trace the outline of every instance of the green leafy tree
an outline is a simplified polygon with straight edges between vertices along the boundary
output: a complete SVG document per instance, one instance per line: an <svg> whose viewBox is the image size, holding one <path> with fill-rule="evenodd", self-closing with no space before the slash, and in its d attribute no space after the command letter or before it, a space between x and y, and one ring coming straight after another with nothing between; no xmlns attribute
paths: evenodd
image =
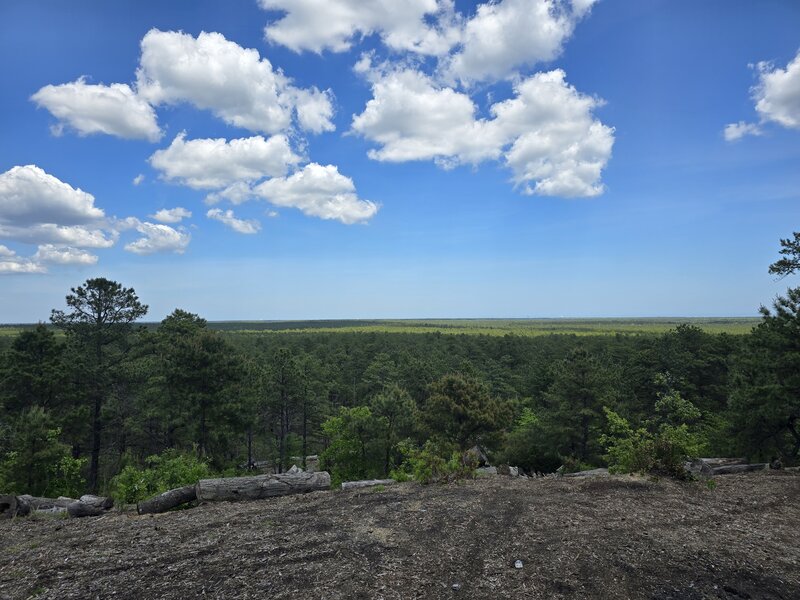
<svg viewBox="0 0 800 600"><path fill-rule="evenodd" d="M71 294L66 296L67 311L53 310L51 316L52 323L65 331L73 347L84 354L86 371L84 380L91 410L91 454L88 484L90 492L97 493L102 434L103 430L102 409L113 381L113 372L127 352L129 337L133 330L133 324L147 313L148 307L140 302L133 288L123 288L119 283L103 278L88 279L83 285L71 289Z"/></svg>
<svg viewBox="0 0 800 600"><path fill-rule="evenodd" d="M793 232L793 238L785 239L780 240L781 249L779 253L784 256L769 267L769 272L782 278L786 276L797 272L800 268L800 232Z"/></svg>
<svg viewBox="0 0 800 600"><path fill-rule="evenodd" d="M8 491L43 496L48 495L75 494L83 484L80 472L82 466L81 461L71 458L69 446L60 441L60 429L56 426L50 412L39 406L33 406L24 410L11 426L10 450L0 463L0 480Z"/></svg>
<svg viewBox="0 0 800 600"><path fill-rule="evenodd" d="M509 403L492 396L487 385L475 378L458 374L449 374L430 385L430 394L422 412L422 420L431 437L443 439L453 444L460 450L465 450L477 444L485 444L510 424L512 417L512 411Z"/></svg>
<svg viewBox="0 0 800 600"><path fill-rule="evenodd" d="M396 447L399 441L412 435L417 412L415 403L404 389L395 384L387 386L371 399L370 406L372 413L383 420L384 441L383 439L384 452L383 473L388 476L393 466L393 453L395 459L401 458Z"/></svg>
<svg viewBox="0 0 800 600"><path fill-rule="evenodd" d="M603 424L603 406L612 402L614 395L614 373L608 364L603 363L594 355L584 348L576 348L564 359L555 364L553 382L545 396L547 404L545 429L552 448L561 455L574 458L580 463L592 463L599 457L600 451L598 440Z"/></svg>
<svg viewBox="0 0 800 600"><path fill-rule="evenodd" d="M382 470L384 432L386 425L385 420L374 415L368 407L360 406L351 408L341 407L338 414L327 419L322 425L323 432L329 438L330 443L320 456L323 468L330 471L334 484L344 481L378 477Z"/></svg>
<svg viewBox="0 0 800 600"><path fill-rule="evenodd" d="M225 432L225 427L233 425L239 408L230 394L234 385L242 377L242 365L236 352L218 333L207 330L205 320L191 313L178 309L162 321L159 330L162 365L166 395L172 406L180 410L185 423L187 414L196 422L190 427L192 444L196 447L198 456L203 457L208 454L213 440Z"/></svg>
<svg viewBox="0 0 800 600"><path fill-rule="evenodd" d="M743 450L752 455L767 458L778 455L790 460L796 460L800 454L800 287L787 290L786 296L780 296L774 301L772 310L761 307L762 322L754 329L746 348L737 361L736 383L731 400L731 413L734 429L738 434Z"/></svg>

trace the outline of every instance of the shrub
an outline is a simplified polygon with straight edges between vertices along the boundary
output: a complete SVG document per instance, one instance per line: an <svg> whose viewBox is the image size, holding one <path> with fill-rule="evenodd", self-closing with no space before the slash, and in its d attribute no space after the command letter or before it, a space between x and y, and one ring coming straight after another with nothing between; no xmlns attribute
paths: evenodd
<svg viewBox="0 0 800 600"><path fill-rule="evenodd" d="M422 448L418 448L408 441L402 442L397 446L405 458L399 469L392 472L392 478L402 482L411 478L423 484L427 484L436 482L447 483L473 477L477 464L474 457L471 453L461 453L450 446L428 440Z"/></svg>
<svg viewBox="0 0 800 600"><path fill-rule="evenodd" d="M705 445L706 439L699 431L698 424L702 416L699 410L670 386L668 375L657 375L656 384L664 386L664 391L660 393L654 407L656 416L652 419L645 421L642 427L634 429L626 419L604 406L607 422L607 432L599 439L607 451L606 458L611 472L624 473L636 472L661 474L683 479L689 476L684 467L685 460L698 457Z"/></svg>
<svg viewBox="0 0 800 600"><path fill-rule="evenodd" d="M148 456L145 460L145 469L134 465L127 465L111 482L112 495L118 502L127 503L136 503L154 495L179 487L195 483L199 480L211 476L211 472L209 466L193 454L183 454L175 450L170 449L159 455Z"/></svg>
<svg viewBox="0 0 800 600"><path fill-rule="evenodd" d="M375 416L367 406L359 406L351 408L342 407L337 415L328 418L322 425L323 432L330 440L330 445L320 454L321 466L330 472L334 487L343 481L375 478L381 474L383 469L384 443L386 424L385 418Z"/></svg>

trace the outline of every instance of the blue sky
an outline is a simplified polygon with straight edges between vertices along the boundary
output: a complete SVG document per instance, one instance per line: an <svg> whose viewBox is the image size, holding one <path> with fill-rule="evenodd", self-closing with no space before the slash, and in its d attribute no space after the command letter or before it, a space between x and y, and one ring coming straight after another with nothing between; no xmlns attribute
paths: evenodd
<svg viewBox="0 0 800 600"><path fill-rule="evenodd" d="M90 277L105 276L135 288L157 321L178 306L212 320L405 317L750 316L793 281L776 281L766 273L783 238L800 225L800 3L790 2L547 0L366 2L351 0L239 0L228 2L0 2L0 120L0 322L45 321L70 289Z"/></svg>

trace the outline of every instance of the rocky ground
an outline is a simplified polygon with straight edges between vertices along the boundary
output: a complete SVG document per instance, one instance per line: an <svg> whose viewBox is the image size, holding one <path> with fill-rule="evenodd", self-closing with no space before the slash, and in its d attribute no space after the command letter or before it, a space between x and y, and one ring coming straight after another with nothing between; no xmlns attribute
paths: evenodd
<svg viewBox="0 0 800 600"><path fill-rule="evenodd" d="M781 471L716 477L716 487L628 477L587 479L511 479L499 476L457 484L422 486L410 483L374 490L320 492L259 502L219 503L153 516L113 513L89 519L37 518L0 522L0 599L47 598L232 598L375 599L426 598L646 598L664 600L715 598L800 599L800 475Z"/></svg>

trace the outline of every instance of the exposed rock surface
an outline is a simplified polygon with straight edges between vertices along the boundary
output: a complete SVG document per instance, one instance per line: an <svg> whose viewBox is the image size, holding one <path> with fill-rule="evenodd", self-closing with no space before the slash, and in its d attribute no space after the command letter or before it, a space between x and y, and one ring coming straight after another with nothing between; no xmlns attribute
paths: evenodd
<svg viewBox="0 0 800 600"><path fill-rule="evenodd" d="M94 519L61 519L56 516L0 521L0 598L75 599L97 598L176 599L196 598L349 599L475 598L570 599L581 598L671 600L800 598L800 546L796 541L800 517L800 475L797 471L767 471L717 477L714 490L703 484L618 476L599 478L483 478L450 485L397 484L384 490L328 491L249 502L206 504L193 509L143 516L113 512Z"/></svg>

